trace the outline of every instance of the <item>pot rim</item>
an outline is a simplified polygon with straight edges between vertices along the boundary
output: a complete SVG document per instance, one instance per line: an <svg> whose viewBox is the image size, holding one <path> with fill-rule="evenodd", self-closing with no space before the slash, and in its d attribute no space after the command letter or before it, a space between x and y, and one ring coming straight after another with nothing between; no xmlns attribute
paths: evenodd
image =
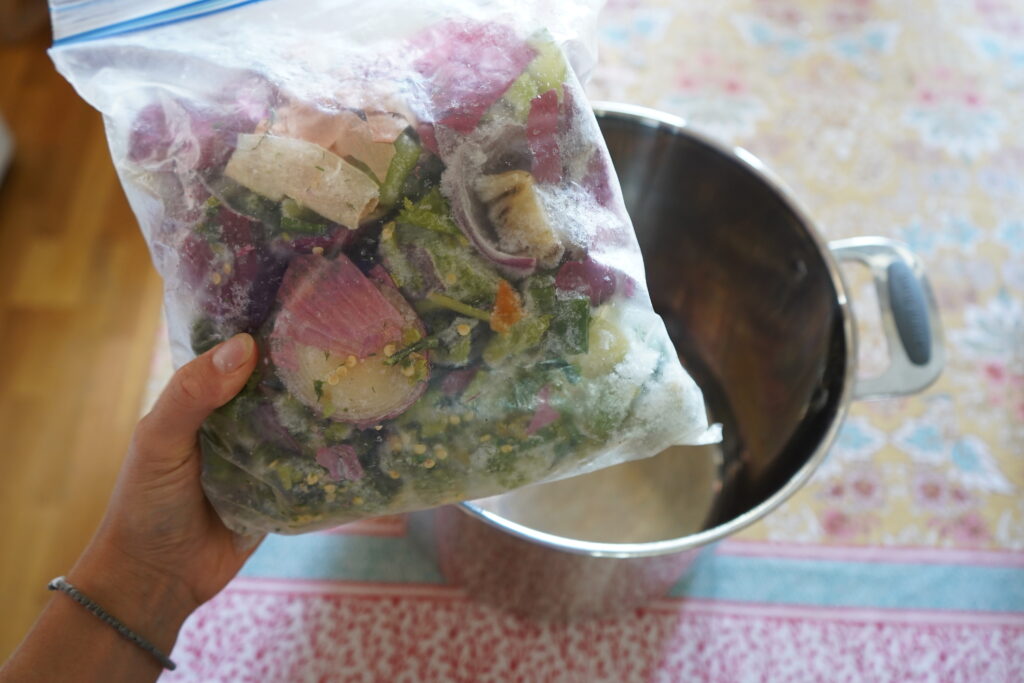
<svg viewBox="0 0 1024 683"><path fill-rule="evenodd" d="M640 558L685 552L718 541L751 525L778 507L804 485L825 458L847 414L854 387L857 362L857 345L856 328L843 277L827 243L822 237L807 213L796 200L793 192L757 157L742 147L725 145L691 129L682 118L649 108L626 104L599 101L591 103L597 117L624 119L689 137L736 161L764 182L797 217L818 249L835 289L838 307L842 316L844 340L847 349L845 371L836 414L814 452L793 476L777 491L755 507L715 527L677 538L641 543L606 543L580 540L547 533L512 521L499 514L482 508L472 500L457 504L462 511L516 537L568 553L596 557L621 558Z"/></svg>

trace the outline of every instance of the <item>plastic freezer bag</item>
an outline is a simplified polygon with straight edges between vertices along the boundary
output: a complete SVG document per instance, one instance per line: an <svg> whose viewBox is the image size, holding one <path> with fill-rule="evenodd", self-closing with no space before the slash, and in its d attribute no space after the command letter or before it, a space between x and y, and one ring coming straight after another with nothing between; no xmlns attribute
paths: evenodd
<svg viewBox="0 0 1024 683"><path fill-rule="evenodd" d="M582 0L393 2L356 3L343 0L166 3L92 1L52 5L57 41L51 53L59 69L105 118L113 159L165 284L165 302L176 365L241 330L256 336L262 362L242 393L208 420L201 433L204 490L228 526L241 532L298 532L495 493L655 454L671 445L713 441L700 391L682 368L645 288L642 260L602 138L579 82L595 62L591 44L596 5Z"/></svg>

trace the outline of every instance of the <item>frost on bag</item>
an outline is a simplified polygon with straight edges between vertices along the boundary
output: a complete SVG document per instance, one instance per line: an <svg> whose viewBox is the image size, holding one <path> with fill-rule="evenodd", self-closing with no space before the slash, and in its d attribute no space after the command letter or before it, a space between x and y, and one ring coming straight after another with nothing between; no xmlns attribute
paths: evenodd
<svg viewBox="0 0 1024 683"><path fill-rule="evenodd" d="M586 37L573 33L594 19L589 3L560 0L536 4L450 2L421 7L343 2L264 2L131 33L101 28L98 40L59 40L52 54L61 71L105 115L114 159L165 283L167 311L177 364L242 330L256 335L262 362L242 393L207 421L202 432L204 490L228 525L239 531L301 532L372 516L478 497L655 454L667 446L712 440L700 392L683 370L645 289L641 256L602 140L575 73L590 68Z"/></svg>

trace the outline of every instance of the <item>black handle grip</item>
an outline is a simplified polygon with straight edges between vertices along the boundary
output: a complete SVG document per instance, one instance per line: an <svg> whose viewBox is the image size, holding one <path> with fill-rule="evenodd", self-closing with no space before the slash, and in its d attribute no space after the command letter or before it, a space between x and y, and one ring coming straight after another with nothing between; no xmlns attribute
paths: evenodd
<svg viewBox="0 0 1024 683"><path fill-rule="evenodd" d="M888 266L888 284L892 311L899 336L908 357L913 364L920 366L927 365L932 358L932 339L928 305L922 284L907 264L901 261L895 261Z"/></svg>

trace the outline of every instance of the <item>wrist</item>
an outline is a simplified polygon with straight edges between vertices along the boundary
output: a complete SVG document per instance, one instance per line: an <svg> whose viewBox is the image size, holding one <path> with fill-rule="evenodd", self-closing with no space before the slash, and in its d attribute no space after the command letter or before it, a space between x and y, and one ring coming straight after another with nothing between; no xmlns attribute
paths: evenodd
<svg viewBox="0 0 1024 683"><path fill-rule="evenodd" d="M103 539L99 537L93 540L66 577L70 583L121 622L147 640L165 654L169 655L181 626L197 605L190 592L182 581L159 569L138 561Z"/></svg>

